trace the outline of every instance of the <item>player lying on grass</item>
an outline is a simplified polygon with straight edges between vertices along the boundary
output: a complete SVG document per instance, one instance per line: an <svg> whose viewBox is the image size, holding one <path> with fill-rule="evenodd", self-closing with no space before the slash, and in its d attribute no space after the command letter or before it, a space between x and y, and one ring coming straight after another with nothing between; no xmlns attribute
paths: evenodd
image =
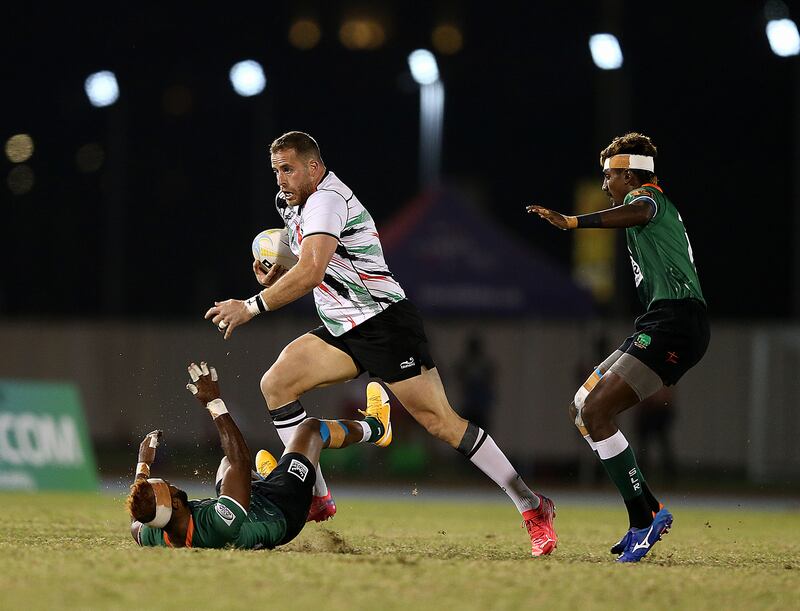
<svg viewBox="0 0 800 611"><path fill-rule="evenodd" d="M126 504L132 520L131 533L139 545L150 546L220 548L227 546L251 549L273 548L289 542L299 534L305 524L312 498L316 467L322 449L336 449L367 441L379 443L390 433L390 408L385 391L381 391L387 400L368 404L363 421L306 419L298 428L277 465L271 455L263 449L255 459L259 474L251 472L248 446L221 398L215 369L203 363L199 366L193 363L188 367L192 382L186 386L208 410L217 428L224 455L216 474L216 498L189 500L186 493L163 479L150 478L150 466L154 460L161 431L153 431L146 436L140 445L135 480Z"/></svg>
<svg viewBox="0 0 800 611"><path fill-rule="evenodd" d="M638 562L671 526L673 518L650 491L627 440L615 423L616 415L655 394L665 385L673 385L703 357L709 343L710 335L705 300L701 290L690 243L680 214L657 183L654 164L657 151L649 137L635 132L617 138L602 151L600 161L603 168L602 190L611 198L612 208L578 217L565 215L540 206L528 206L528 210L563 230L581 228L624 228L638 293L646 312L635 320L635 332L596 368L576 394L570 409L571 418L592 449L599 457L623 498L629 514L629 530L611 550L621 562Z"/></svg>

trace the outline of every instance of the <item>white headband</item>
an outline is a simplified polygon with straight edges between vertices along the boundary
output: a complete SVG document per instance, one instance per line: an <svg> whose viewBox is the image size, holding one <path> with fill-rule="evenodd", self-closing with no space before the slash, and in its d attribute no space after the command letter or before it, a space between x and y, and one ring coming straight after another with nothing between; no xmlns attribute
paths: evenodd
<svg viewBox="0 0 800 611"><path fill-rule="evenodd" d="M630 154L619 154L605 159L604 165L603 169L637 169L651 172L655 172L654 163L654 158L649 156Z"/></svg>
<svg viewBox="0 0 800 611"><path fill-rule="evenodd" d="M146 481L152 486L155 495L156 505L156 513L154 519L144 524L154 528L163 528L170 521L172 513L172 501L169 486L163 479L157 478L151 478Z"/></svg>

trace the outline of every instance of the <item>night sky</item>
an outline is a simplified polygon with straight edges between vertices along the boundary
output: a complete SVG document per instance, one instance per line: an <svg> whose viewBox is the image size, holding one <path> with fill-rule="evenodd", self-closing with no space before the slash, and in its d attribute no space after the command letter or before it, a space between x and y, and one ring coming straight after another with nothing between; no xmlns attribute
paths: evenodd
<svg viewBox="0 0 800 611"><path fill-rule="evenodd" d="M380 226L420 192L417 178L419 97L406 65L410 50L431 46L431 29L446 21L463 29L463 48L452 56L436 52L446 92L442 180L465 191L512 233L567 267L571 254L570 236L524 214L524 204L535 202L569 213L577 179L601 179L597 155L613 136L633 129L649 134L659 148L658 174L663 187L683 216L713 318L786 318L796 314L798 197L797 93L800 89L800 57L779 58L768 47L762 3L585 2L581 3L389 2L271 2L164 5L135 3L124 9L92 10L79 3L52 9L20 4L6 10L0 29L2 87L0 141L20 132L32 135L36 151L27 163L36 178L29 192L15 196L6 181L15 164L2 156L0 189L3 271L0 281L0 316L8 318L182 318L199 315L214 298L250 295L255 287L249 267L249 242L260 229L278 224L267 147L272 138L289 129L308 131L319 140L326 165L353 188ZM345 49L336 35L343 18L350 15L373 15L385 25L386 42L375 51ZM266 92L250 99L234 94L227 77L232 63L249 57L262 63L268 80ZM626 58L621 72L600 72L592 62L586 41L599 30L617 34ZM115 71L122 92L118 104L108 108L90 107L82 86L87 75L102 68ZM286 32L297 17L316 18L323 34L316 48L301 51L289 44ZM97 171L78 171L75 158L80 146L97 143L105 154ZM800 20L800 7L789 2L790 17ZM633 295L633 281L621 289Z"/></svg>

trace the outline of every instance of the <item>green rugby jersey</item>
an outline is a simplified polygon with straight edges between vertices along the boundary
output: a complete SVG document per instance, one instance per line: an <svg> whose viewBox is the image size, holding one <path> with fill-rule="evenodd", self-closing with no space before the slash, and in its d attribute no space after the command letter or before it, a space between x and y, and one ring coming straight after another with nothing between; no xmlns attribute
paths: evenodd
<svg viewBox="0 0 800 611"><path fill-rule="evenodd" d="M680 299L695 298L705 304L693 258L692 248L680 215L675 207L657 186L649 183L632 191L624 198L623 206L646 197L656 204L656 213L646 225L626 228L627 243L639 298L647 310L653 302L664 299Z"/></svg>
<svg viewBox="0 0 800 611"><path fill-rule="evenodd" d="M239 503L227 496L189 501L190 510L192 515L187 534L187 547L220 548L230 545L237 548L250 549L273 548L282 540L286 533L286 520L281 511L265 497L253 491L251 498L249 511L245 511ZM139 535L139 543L143 546L173 546L162 529L142 526Z"/></svg>

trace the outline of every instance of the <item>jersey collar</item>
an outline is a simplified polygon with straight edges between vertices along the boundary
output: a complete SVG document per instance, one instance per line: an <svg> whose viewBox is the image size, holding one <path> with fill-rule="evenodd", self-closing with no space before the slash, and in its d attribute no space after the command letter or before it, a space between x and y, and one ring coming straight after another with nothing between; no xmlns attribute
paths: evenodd
<svg viewBox="0 0 800 611"><path fill-rule="evenodd" d="M661 193L663 194L663 190L657 185L653 183L646 183L641 186L643 187L652 187L656 189Z"/></svg>
<svg viewBox="0 0 800 611"><path fill-rule="evenodd" d="M184 545L184 547L193 547L191 546L194 528L193 516L190 514ZM174 546L170 539L166 530L164 530L163 532L165 544L169 547L174 547Z"/></svg>

